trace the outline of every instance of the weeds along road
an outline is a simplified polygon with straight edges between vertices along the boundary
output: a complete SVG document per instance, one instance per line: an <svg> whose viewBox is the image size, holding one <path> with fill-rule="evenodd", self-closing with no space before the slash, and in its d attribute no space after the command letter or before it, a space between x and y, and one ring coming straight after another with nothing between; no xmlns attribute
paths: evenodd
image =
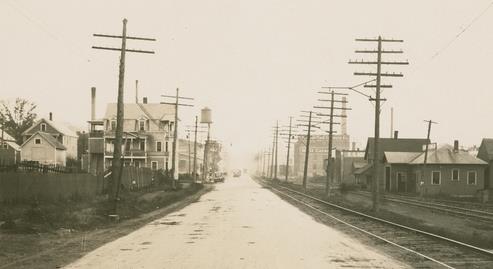
<svg viewBox="0 0 493 269"><path fill-rule="evenodd" d="M216 185L216 189L202 196L199 201L161 219L152 222L138 230L101 247L64 268L345 268L350 267L363 268L407 268L403 264L330 227L321 224L255 182L249 177L245 175L239 178L228 178L225 183Z"/></svg>

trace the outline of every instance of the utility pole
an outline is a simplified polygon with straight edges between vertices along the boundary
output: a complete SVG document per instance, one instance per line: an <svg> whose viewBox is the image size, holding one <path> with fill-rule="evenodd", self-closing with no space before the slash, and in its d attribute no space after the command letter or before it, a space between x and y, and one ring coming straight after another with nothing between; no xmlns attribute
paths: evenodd
<svg viewBox="0 0 493 269"><path fill-rule="evenodd" d="M276 138L277 137L273 136L272 152L271 159L271 167L270 174L269 178L272 179L274 179L274 162L275 156L276 142Z"/></svg>
<svg viewBox="0 0 493 269"><path fill-rule="evenodd" d="M193 174L194 182L197 182L197 168L196 170L197 164L197 134L198 120L198 116L195 116L195 121L194 138L194 155L193 170Z"/></svg>
<svg viewBox="0 0 493 269"><path fill-rule="evenodd" d="M111 192L109 196L110 201L114 201L113 208L113 212L116 214L117 203L118 199L118 194L120 186L120 167L123 166L122 159L123 122L124 106L123 102L124 90L125 57L127 52L154 54L156 52L151 51L128 49L126 47L126 43L127 39L147 41L156 41L156 39L151 38L147 38L127 36L126 26L127 24L127 19L123 19L123 27L121 36L100 34L93 34L93 36L98 37L112 38L121 39L122 43L120 48L112 48L108 47L92 46L93 49L120 51L119 77L118 84L117 111L117 118L112 165Z"/></svg>
<svg viewBox="0 0 493 269"><path fill-rule="evenodd" d="M189 100L195 100L192 98L179 96L179 88L176 88L176 96L166 95L161 95L162 97L167 98L174 98L176 102L160 102L163 104L173 105L175 110L174 119L175 123L174 124L173 134L172 153L172 169L171 167L173 177L172 184L172 189L176 190L176 182L179 178L179 172L176 165L178 137L178 123L179 119L178 114L178 107L181 106L193 107L193 105L180 103L179 102L180 99Z"/></svg>
<svg viewBox="0 0 493 269"><path fill-rule="evenodd" d="M272 169L270 168L272 168L270 164L271 164L271 160L272 156L271 149L269 148L266 154L267 156L267 162L266 167L267 165L266 177L270 178Z"/></svg>
<svg viewBox="0 0 493 269"><path fill-rule="evenodd" d="M349 61L349 64L353 64L376 65L376 73L372 72L354 72L354 75L368 76L375 77L375 84L371 85L365 85L364 87L376 89L375 99L370 97L370 101L375 101L375 123L373 153L373 168L372 191L373 212L379 212L380 193L380 161L380 150L379 146L380 132L380 115L381 107L380 102L386 100L381 98L381 88L391 88L391 85L381 85L381 77L403 77L403 73L381 73L381 65L407 65L410 63L406 62L382 61L382 54L399 54L403 53L402 50L382 50L382 43L402 43L404 40L389 39L385 39L380 36L377 38L356 39L357 42L377 42L377 50L356 50L355 53L373 54L377 55L377 61Z"/></svg>
<svg viewBox="0 0 493 269"><path fill-rule="evenodd" d="M425 147L425 152L424 159L421 176L421 179L424 183L425 174L424 176L426 169L425 169L427 162L428 154L428 150L430 142L430 137L432 124L438 124L438 123L431 120L424 120L424 122L428 123L427 135L427 139ZM423 194L421 188L422 188L420 183L420 192L422 196Z"/></svg>
<svg viewBox="0 0 493 269"><path fill-rule="evenodd" d="M304 191L306 192L307 186L308 167L309 159L310 142L312 127L316 127L312 125L313 123L313 119L319 117L313 116L313 111L300 111L304 113L308 113L308 121L304 120L299 120L297 121L303 122L307 122L307 124L298 124L298 126L302 126L307 127L306 143L305 146L306 147L305 152L304 170L303 173L303 180L302 182ZM305 116L307 115L303 115L301 116Z"/></svg>
<svg viewBox="0 0 493 269"><path fill-rule="evenodd" d="M274 180L277 180L278 161L278 142L279 128L279 124L277 120L276 123L275 140L275 158L274 175Z"/></svg>
<svg viewBox="0 0 493 269"><path fill-rule="evenodd" d="M291 143L292 129L292 118L294 117L288 117L290 118L289 123L288 140L287 145L287 153L286 166L285 177L285 181L288 182L289 166L290 148Z"/></svg>
<svg viewBox="0 0 493 269"><path fill-rule="evenodd" d="M326 114L320 113L316 115L323 116L328 116L329 118L328 125L329 123L329 128L328 135L329 133L328 150L327 164L326 171L326 180L325 193L328 198L330 194L330 186L333 182L333 171L334 171L332 162L333 138L334 133L337 133L333 129L333 125L338 123L334 122L334 117L343 118L348 117L343 113L348 110L352 110L344 106L347 102L344 96L347 96L349 94L335 92L334 90L330 90L330 92L321 91L318 93L325 94L329 94L331 99L320 99L317 101L328 102L331 104L328 106L314 106L314 108L323 109L328 109L330 114ZM342 107L336 107L334 103L340 103ZM341 111L341 114L335 114L333 110ZM343 96L343 100L335 99L339 96Z"/></svg>

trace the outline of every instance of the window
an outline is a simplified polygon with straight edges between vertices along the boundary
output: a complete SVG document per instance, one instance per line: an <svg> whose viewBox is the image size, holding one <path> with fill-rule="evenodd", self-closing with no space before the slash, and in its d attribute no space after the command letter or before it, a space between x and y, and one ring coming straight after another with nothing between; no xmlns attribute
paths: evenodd
<svg viewBox="0 0 493 269"><path fill-rule="evenodd" d="M145 141L140 141L140 149L141 151L145 151Z"/></svg>
<svg viewBox="0 0 493 269"><path fill-rule="evenodd" d="M165 142L165 152L168 152L168 142Z"/></svg>
<svg viewBox="0 0 493 269"><path fill-rule="evenodd" d="M165 170L168 171L169 170L168 161L169 160L166 160L165 165Z"/></svg>
<svg viewBox="0 0 493 269"><path fill-rule="evenodd" d="M2 145L4 149L8 149L8 144L4 143L1 143L4 145Z"/></svg>
<svg viewBox="0 0 493 269"><path fill-rule="evenodd" d="M439 171L432 171L432 179L431 184L434 185L440 185L441 181L441 172Z"/></svg>
<svg viewBox="0 0 493 269"><path fill-rule="evenodd" d="M140 167L140 162L136 161L135 160L134 165L137 169L138 168Z"/></svg>
<svg viewBox="0 0 493 269"><path fill-rule="evenodd" d="M41 144L41 139L37 138L36 140L35 138L35 144Z"/></svg>
<svg viewBox="0 0 493 269"><path fill-rule="evenodd" d="M140 120L139 123L139 131L145 131L145 120Z"/></svg>
<svg viewBox="0 0 493 269"><path fill-rule="evenodd" d="M153 170L157 170L157 168L158 166L156 161L152 161L151 164L151 169Z"/></svg>
<svg viewBox="0 0 493 269"><path fill-rule="evenodd" d="M111 124L111 126L110 130L116 130L116 121L114 120L112 120L110 124Z"/></svg>
<svg viewBox="0 0 493 269"><path fill-rule="evenodd" d="M40 126L40 130L43 132L46 132L46 124L44 123L43 122Z"/></svg>
<svg viewBox="0 0 493 269"><path fill-rule="evenodd" d="M452 169L452 181L459 181L459 169Z"/></svg>
<svg viewBox="0 0 493 269"><path fill-rule="evenodd" d="M156 150L157 152L161 152L162 150L162 142L161 141L157 141L156 144Z"/></svg>
<svg viewBox="0 0 493 269"><path fill-rule="evenodd" d="M468 171L468 177L467 181L468 185L476 185L477 183L477 172L475 171Z"/></svg>

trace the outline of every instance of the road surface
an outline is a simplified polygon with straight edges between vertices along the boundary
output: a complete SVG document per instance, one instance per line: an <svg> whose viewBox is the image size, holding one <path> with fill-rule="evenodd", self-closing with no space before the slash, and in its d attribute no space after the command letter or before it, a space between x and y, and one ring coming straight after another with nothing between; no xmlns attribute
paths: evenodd
<svg viewBox="0 0 493 269"><path fill-rule="evenodd" d="M228 178L225 183L216 185L216 190L203 195L199 201L161 219L152 222L138 230L103 246L86 255L66 268L348 268L405 268L405 265L389 257L330 227L321 224L244 175L239 178Z"/></svg>

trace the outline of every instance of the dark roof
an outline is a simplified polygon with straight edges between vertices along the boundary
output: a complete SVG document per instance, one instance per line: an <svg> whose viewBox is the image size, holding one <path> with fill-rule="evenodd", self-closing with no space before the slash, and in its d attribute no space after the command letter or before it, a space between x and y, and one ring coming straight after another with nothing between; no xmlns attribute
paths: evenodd
<svg viewBox="0 0 493 269"><path fill-rule="evenodd" d="M484 165L488 163L472 155L465 151L460 150L458 151L454 151L453 146L447 145L435 150L429 150L428 153L427 164L473 164ZM420 155L410 162L412 164L424 164L424 152L420 154Z"/></svg>
<svg viewBox="0 0 493 269"><path fill-rule="evenodd" d="M489 138L484 138L482 141L478 151L478 158L479 158L485 161L489 161L493 160L493 139Z"/></svg>
<svg viewBox="0 0 493 269"><path fill-rule="evenodd" d="M371 168L373 167L373 164L366 164L366 165L360 168L357 169L352 173L356 175L361 175L367 173L370 169Z"/></svg>
<svg viewBox="0 0 493 269"><path fill-rule="evenodd" d="M408 138L400 138L396 139L392 138L380 138L379 141L380 142L379 149L379 159L383 159L384 152L423 152L423 146L430 142L426 139ZM373 154L374 138L370 137L367 141L367 143L364 160L373 159Z"/></svg>
<svg viewBox="0 0 493 269"><path fill-rule="evenodd" d="M56 139L51 134L39 131L33 135L27 140L25 141L21 147L22 147L31 140L38 135L40 136L46 141L50 144L57 149L66 150L67 148Z"/></svg>

